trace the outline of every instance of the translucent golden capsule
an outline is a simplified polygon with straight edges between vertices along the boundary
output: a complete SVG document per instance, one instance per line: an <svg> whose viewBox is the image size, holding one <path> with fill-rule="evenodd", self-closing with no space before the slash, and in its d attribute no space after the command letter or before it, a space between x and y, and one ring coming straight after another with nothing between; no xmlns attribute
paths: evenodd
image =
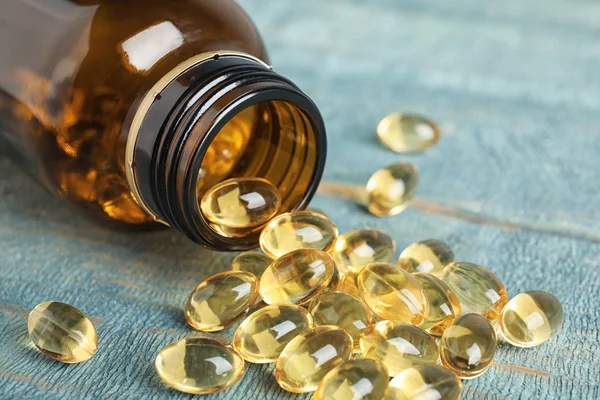
<svg viewBox="0 0 600 400"><path fill-rule="evenodd" d="M362 300L357 284L358 272L350 270L340 279L336 290L347 294L355 297L358 299Z"/></svg>
<svg viewBox="0 0 600 400"><path fill-rule="evenodd" d="M140 208L134 199L132 193L124 180L116 175L106 175L98 178L98 185L97 200L98 204L107 215L113 219L131 224L143 224L153 221L152 217Z"/></svg>
<svg viewBox="0 0 600 400"><path fill-rule="evenodd" d="M444 268L454 261L454 254L447 244L441 241L433 239L429 239L414 243L407 247L400 255L398 262L399 266L411 273L422 272L441 277Z"/></svg>
<svg viewBox="0 0 600 400"><path fill-rule="evenodd" d="M390 381L385 400L456 400L460 399L462 388L462 382L454 373L438 365L420 365L405 370Z"/></svg>
<svg viewBox="0 0 600 400"><path fill-rule="evenodd" d="M440 336L449 324L455 319L461 315L461 310L459 302L456 296L448 286L440 279L432 275L424 273L414 273L413 276L421 286L428 301L429 307L429 312L425 320L419 327L434 335Z"/></svg>
<svg viewBox="0 0 600 400"><path fill-rule="evenodd" d="M508 297L505 287L496 275L487 269L479 265L468 262L454 262L445 268L443 272L442 279L450 288L455 294L459 300L463 314L472 313L476 313L482 315L490 320L498 319L503 308L508 301Z"/></svg>
<svg viewBox="0 0 600 400"><path fill-rule="evenodd" d="M329 255L323 251L312 249L299 249L291 252L275 260L264 273L260 281L260 295L267 304L284 304L289 303L302 304L307 303L313 298L327 288L334 274L335 264Z"/></svg>
<svg viewBox="0 0 600 400"><path fill-rule="evenodd" d="M377 133L380 140L385 146L394 151L400 153L408 153L424 151L436 144L440 136L440 130L434 122L424 117L416 115L397 113L393 113L384 118L379 124L377 128Z"/></svg>
<svg viewBox="0 0 600 400"><path fill-rule="evenodd" d="M29 335L33 343L41 352L54 359L66 363L78 363L88 360L96 352L98 339L95 328L89 318L78 309L68 304L59 302L46 302L38 305L30 312L28 319L28 327Z"/></svg>
<svg viewBox="0 0 600 400"><path fill-rule="evenodd" d="M369 326L360 339L360 346L364 356L381 360L386 366L390 376L395 376L402 371L408 368L423 364L434 364L438 361L439 355L438 347L434 338L418 327L400 322L396 321L382 321L374 325Z"/></svg>
<svg viewBox="0 0 600 400"><path fill-rule="evenodd" d="M399 162L376 171L369 180L366 187L367 195L367 206L369 211L373 214L379 216L391 216L396 215L403 211L407 206L409 201L414 197L418 184L418 170L416 166L406 162Z"/></svg>
<svg viewBox="0 0 600 400"><path fill-rule="evenodd" d="M550 294L542 291L531 291L519 294L509 301L502 311L499 322L500 329L504 338L510 343L519 347L531 347L539 345L550 339L562 327L563 315L563 311L560 303L557 298Z"/></svg>
<svg viewBox="0 0 600 400"><path fill-rule="evenodd" d="M451 325L447 327L442 336L440 343L440 351L442 363L447 368L463 379L472 379L484 373L490 365L493 360L497 346L497 340L495 331L489 320L478 314L466 314L455 320Z"/></svg>
<svg viewBox="0 0 600 400"><path fill-rule="evenodd" d="M340 328L331 326L320 326L298 336L288 343L278 359L276 366L276 380L282 388L290 392L301 393L315 391L321 381L329 371L351 358L353 348L352 339L348 332Z"/></svg>
<svg viewBox="0 0 600 400"><path fill-rule="evenodd" d="M229 326L245 315L248 310L254 303L258 295L258 280L252 273L241 271L227 271L210 277L198 285L189 296L185 306L185 317L189 324L195 329L207 332L213 332L222 330Z"/></svg>
<svg viewBox="0 0 600 400"><path fill-rule="evenodd" d="M388 386L388 375L385 366L380 362L376 360L367 358L356 358L345 362L328 372L319 385L313 397L313 400L382 400Z"/></svg>
<svg viewBox="0 0 600 400"><path fill-rule="evenodd" d="M264 272L272 262L273 260L269 257L263 254L256 252L244 252L236 256L232 262L232 270L237 271L244 271L249 272L256 276L259 280Z"/></svg>
<svg viewBox="0 0 600 400"><path fill-rule="evenodd" d="M335 246L332 255L341 273L344 274L351 270L358 271L367 264L377 262L391 262L394 257L395 249L395 243L388 234L379 230L366 228L364 229L358 229L349 231L339 236L335 243Z"/></svg>
<svg viewBox="0 0 600 400"><path fill-rule="evenodd" d="M245 360L255 363L268 363L276 361L287 344L295 337L307 331L313 327L312 317L304 308L291 304L277 304L266 306L248 316L237 329L233 338L233 346Z"/></svg>
<svg viewBox="0 0 600 400"><path fill-rule="evenodd" d="M244 373L244 361L232 348L214 339L206 337L195 337L180 340L165 347L160 351L155 360L155 368L160 378L169 386L179 391L192 394L208 394L223 391L237 383Z"/></svg>
<svg viewBox="0 0 600 400"><path fill-rule="evenodd" d="M387 263L371 263L364 267L358 275L358 287L364 301L374 314L381 319L399 321L419 325L424 321L428 313L429 307L425 293L415 278L400 267Z"/></svg>
<svg viewBox="0 0 600 400"><path fill-rule="evenodd" d="M285 213L278 216L265 226L260 236L260 245L263 252L273 258L277 258L285 254L294 250L306 248L327 251L333 246L338 234L337 228L333 222L325 216L320 214L308 211L296 211L298 212Z"/></svg>

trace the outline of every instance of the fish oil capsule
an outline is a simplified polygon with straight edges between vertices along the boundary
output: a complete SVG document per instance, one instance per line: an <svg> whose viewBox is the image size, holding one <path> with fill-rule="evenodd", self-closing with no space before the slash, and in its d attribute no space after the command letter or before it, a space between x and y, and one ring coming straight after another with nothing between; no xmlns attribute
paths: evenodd
<svg viewBox="0 0 600 400"><path fill-rule="evenodd" d="M260 281L260 295L267 304L282 304L289 303L302 304L307 303L313 298L327 288L334 274L335 265L329 254L319 250L311 249L300 249L291 252L275 260L265 271Z"/></svg>
<svg viewBox="0 0 600 400"><path fill-rule="evenodd" d="M404 269L411 273L422 272L441 277L444 268L454 261L454 253L447 244L441 241L432 239L417 242L412 244L402 251L398 260L398 265Z"/></svg>
<svg viewBox="0 0 600 400"><path fill-rule="evenodd" d="M295 337L307 331L313 327L312 317L304 308L291 304L277 304L266 306L248 316L237 329L233 338L233 347L245 360L255 363L266 363L275 362L287 344Z"/></svg>
<svg viewBox="0 0 600 400"><path fill-rule="evenodd" d="M296 393L303 393L315 391L321 381L329 371L351 358L353 346L352 339L348 332L340 328L331 326L320 326L298 336L289 342L277 360L276 369L276 380L283 389Z"/></svg>
<svg viewBox="0 0 600 400"><path fill-rule="evenodd" d="M563 311L560 303L557 298L550 294L542 291L531 291L519 294L509 301L502 311L499 322L500 329L504 338L510 343L519 347L531 347L539 345L543 343L549 339L561 328L563 319Z"/></svg>
<svg viewBox="0 0 600 400"><path fill-rule="evenodd" d="M395 376L405 369L424 364L434 364L438 361L439 355L438 347L434 338L418 327L400 322L396 321L380 321L379 323L369 326L365 331L360 340L360 346L363 354L367 357L378 359L382 361L387 368L390 376Z"/></svg>
<svg viewBox="0 0 600 400"><path fill-rule="evenodd" d="M380 140L386 147L398 153L408 153L424 151L436 144L438 142L440 135L439 129L435 123L424 117L416 115L397 113L393 113L384 118L379 124L377 128L377 133Z"/></svg>
<svg viewBox="0 0 600 400"><path fill-rule="evenodd" d="M341 273L344 274L351 270L358 271L367 264L377 262L391 262L394 256L395 250L395 243L387 233L379 230L369 228L352 230L340 235L336 241L332 255Z"/></svg>
<svg viewBox="0 0 600 400"><path fill-rule="evenodd" d="M499 278L490 271L482 266L468 262L454 262L445 268L443 272L442 279L450 288L455 294L459 300L463 314L476 313L482 315L490 320L498 319L503 308L508 301L508 296L505 288Z"/></svg>
<svg viewBox="0 0 600 400"><path fill-rule="evenodd" d="M456 400L460 399L462 388L462 382L454 373L438 365L420 365L405 370L391 380L386 393L385 400Z"/></svg>
<svg viewBox="0 0 600 400"><path fill-rule="evenodd" d="M166 346L160 351L155 360L155 368L160 378L169 386L179 391L192 394L208 394L223 391L237 383L244 373L244 361L231 347L209 337L194 337L180 340Z"/></svg>
<svg viewBox="0 0 600 400"><path fill-rule="evenodd" d="M456 319L451 325L447 327L442 336L440 343L440 352L443 365L450 370L463 379L472 379L484 373L490 365L493 360L497 346L497 340L495 331L489 320L478 314L466 314Z"/></svg>
<svg viewBox="0 0 600 400"><path fill-rule="evenodd" d="M337 228L333 222L325 216L320 214L308 211L299 211L282 214L273 219L262 231L260 237L260 246L264 253L274 258L280 257L291 251L305 248L329 251L337 238L338 232Z"/></svg>
<svg viewBox="0 0 600 400"><path fill-rule="evenodd" d="M28 332L33 343L41 352L54 359L66 363L79 363L87 360L96 353L98 339L95 328L89 318L78 309L66 303L52 301L39 304L30 312L28 319Z"/></svg>
<svg viewBox="0 0 600 400"><path fill-rule="evenodd" d="M369 180L366 187L367 195L367 208L373 214L379 216L391 216L396 215L403 211L407 206L409 201L414 197L418 184L418 170L416 166L406 162L399 162L376 171Z"/></svg>
<svg viewBox="0 0 600 400"><path fill-rule="evenodd" d="M276 215L281 205L281 197L279 191L267 180L260 178L233 178L222 182L209 189L202 198L200 206L203 216L213 223L226 228L249 228L264 225Z"/></svg>
<svg viewBox="0 0 600 400"><path fill-rule="evenodd" d="M240 271L227 271L210 277L198 285L189 296L185 306L185 317L189 324L195 329L207 332L220 331L231 325L244 315L255 301L258 295L258 280L252 273Z"/></svg>
<svg viewBox="0 0 600 400"><path fill-rule="evenodd" d="M349 270L340 280L337 286L337 291L350 295L357 298L357 299L362 300L357 284L358 273L354 271Z"/></svg>
<svg viewBox="0 0 600 400"><path fill-rule="evenodd" d="M244 271L254 274L259 280L264 272L272 262L273 260L269 257L263 254L255 252L243 252L234 258L232 262L232 270L237 271Z"/></svg>
<svg viewBox="0 0 600 400"><path fill-rule="evenodd" d="M415 278L400 267L387 263L370 263L360 271L358 278L358 288L365 303L377 317L381 319L399 321L419 325L424 321L428 313L429 307L425 293Z"/></svg>
<svg viewBox="0 0 600 400"><path fill-rule="evenodd" d="M328 372L319 385L312 400L382 400L388 386L388 374L386 368L380 361L367 358L356 358L345 362Z"/></svg>
<svg viewBox="0 0 600 400"><path fill-rule="evenodd" d="M449 324L461 314L460 304L457 297L447 285L440 279L432 275L424 273L414 273L413 276L421 286L429 303L429 312L425 320L419 327L434 335L440 336Z"/></svg>
<svg viewBox="0 0 600 400"><path fill-rule="evenodd" d="M353 338L355 350L359 348L359 340L362 334L368 326L375 323L374 317L369 309L358 299L347 294L335 291L323 292L313 300L310 305L309 310L314 320L315 326L327 325L331 325L340 327L346 330Z"/></svg>

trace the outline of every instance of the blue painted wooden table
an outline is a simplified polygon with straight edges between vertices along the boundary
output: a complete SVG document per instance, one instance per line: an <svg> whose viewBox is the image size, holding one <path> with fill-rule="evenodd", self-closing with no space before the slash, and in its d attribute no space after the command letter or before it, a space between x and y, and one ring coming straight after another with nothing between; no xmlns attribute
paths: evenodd
<svg viewBox="0 0 600 400"><path fill-rule="evenodd" d="M564 305L565 323L559 335L540 347L526 350L501 345L494 364L484 376L466 383L464 398L516 399L549 398L599 399L600 366L599 333L600 299L600 3L592 1L526 0L487 1L313 0L243 0L243 4L256 21L268 45L275 69L294 80L317 101L327 121L331 148L324 180L331 182L363 185L375 169L403 158L420 166L419 204L394 218L376 219L349 200L319 194L312 204L331 216L342 231L367 225L390 231L400 249L417 240L434 237L450 242L459 258L487 265L504 281L511 296L526 290L538 289L554 293ZM190 398L165 387L154 372L153 359L163 345L191 334L180 309L191 289L206 276L226 269L233 255L203 251L176 233L117 234L97 227L50 196L3 159L0 180L0 399ZM72 303L94 317L100 340L98 353L82 365L62 365L33 350L27 335L26 318L31 307L51 299ZM392 111L415 111L439 121L444 135L438 146L423 154L401 157L383 148L377 141L374 130L380 118ZM244 379L229 391L212 396L216 399L283 399L297 397L280 390L273 378L273 366L249 365Z"/></svg>

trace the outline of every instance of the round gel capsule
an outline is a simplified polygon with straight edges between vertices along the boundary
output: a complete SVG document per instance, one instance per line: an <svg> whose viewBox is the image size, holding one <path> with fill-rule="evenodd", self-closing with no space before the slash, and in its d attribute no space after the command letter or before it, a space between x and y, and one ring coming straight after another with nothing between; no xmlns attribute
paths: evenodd
<svg viewBox="0 0 600 400"><path fill-rule="evenodd" d="M248 310L254 303L258 295L258 280L252 273L241 271L227 271L210 277L198 285L189 296L185 306L185 317L189 324L195 329L207 332L213 332L222 330L229 326L245 315Z"/></svg>
<svg viewBox="0 0 600 400"><path fill-rule="evenodd" d="M291 304L277 304L264 307L248 316L237 329L233 338L233 346L245 360L255 363L266 363L275 362L287 344L295 337L307 331L313 327L312 317L304 308Z"/></svg>
<svg viewBox="0 0 600 400"><path fill-rule="evenodd" d="M340 328L331 326L320 326L298 336L289 342L277 360L276 369L276 380L283 389L296 393L303 393L315 391L322 380L329 371L348 360L352 354L353 346L352 339L348 332Z"/></svg>
<svg viewBox="0 0 600 400"><path fill-rule="evenodd" d="M96 331L90 319L78 309L68 304L53 301L39 304L30 312L28 319L28 327L29 335L33 343L41 352L54 359L66 363L78 363L88 360L96 352L98 340Z"/></svg>
<svg viewBox="0 0 600 400"><path fill-rule="evenodd" d="M275 260L265 271L260 281L260 295L267 304L284 304L288 303L301 304L307 303L313 298L327 288L334 274L335 265L329 254L319 250L311 249L300 249L291 252Z"/></svg>
<svg viewBox="0 0 600 400"><path fill-rule="evenodd" d="M519 347L531 347L539 345L550 339L561 328L563 319L563 311L560 303L557 298L550 294L542 291L531 291L519 294L509 301L502 311L499 322L500 329L503 337L510 343Z"/></svg>
<svg viewBox="0 0 600 400"><path fill-rule="evenodd" d="M402 371L417 365L426 364L434 364L438 361L439 355L438 347L434 338L418 327L411 325L395 321L381 321L379 323L369 326L360 339L360 346L363 354L367 357L378 359L382 361L386 366L390 376L395 376Z"/></svg>
<svg viewBox="0 0 600 400"><path fill-rule="evenodd" d="M377 317L386 320L392 320L419 325L424 321L428 313L429 307L424 291L413 276L398 266L386 263L370 263L360 271L358 278L358 288L365 303Z"/></svg>
<svg viewBox="0 0 600 400"><path fill-rule="evenodd" d="M450 370L463 379L471 379L479 376L485 372L492 362L497 348L497 340L494 328L488 320L479 314L467 314L458 318L449 326L445 330L441 338L440 345L440 354L443 365Z"/></svg>
<svg viewBox="0 0 600 400"><path fill-rule="evenodd" d="M388 386L388 375L385 366L380 362L376 360L367 358L356 358L345 362L327 373L319 385L313 397L313 400L382 400Z"/></svg>
<svg viewBox="0 0 600 400"><path fill-rule="evenodd" d="M194 337L180 340L166 346L160 351L155 360L155 368L160 378L169 386L179 391L192 394L208 394L223 391L234 385L242 376L244 372L244 361L232 348L214 339L206 337Z"/></svg>
<svg viewBox="0 0 600 400"><path fill-rule="evenodd" d="M434 335L440 336L449 324L461 314L461 310L459 302L456 296L448 286L440 279L432 275L424 273L414 273L413 277L418 281L422 288L428 301L429 307L429 312L425 320L419 327Z"/></svg>
<svg viewBox="0 0 600 400"><path fill-rule="evenodd" d="M332 255L341 273L344 274L351 270L358 271L368 264L376 262L391 262L394 257L395 249L395 243L388 234L379 230L366 228L360 229L352 230L340 235L336 241Z"/></svg>
<svg viewBox="0 0 600 400"><path fill-rule="evenodd" d="M462 392L462 382L454 373L438 365L420 365L405 370L391 380L385 398L387 400L459 400Z"/></svg>
<svg viewBox="0 0 600 400"><path fill-rule="evenodd" d="M232 270L237 271L244 271L254 274L259 280L264 272L272 262L273 260L269 257L263 254L256 252L244 252L236 256L232 262Z"/></svg>
<svg viewBox="0 0 600 400"><path fill-rule="evenodd" d="M444 268L454 261L454 254L447 244L439 240L431 239L417 242L412 244L402 251L398 260L398 265L410 273L421 272L441 277Z"/></svg>
<svg viewBox="0 0 600 400"><path fill-rule="evenodd" d="M463 314L474 313L482 315L490 320L498 319L503 308L508 301L508 296L505 288L500 279L489 270L479 265L468 262L454 262L445 268L443 272L442 279L450 288L455 294L459 300Z"/></svg>
<svg viewBox="0 0 600 400"><path fill-rule="evenodd" d="M403 211L407 206L409 201L414 197L418 184L418 169L412 164L405 162L400 162L388 166L377 171L372 175L368 182L366 187L367 195L367 207L370 212L377 216L391 216L396 215Z"/></svg>
<svg viewBox="0 0 600 400"><path fill-rule="evenodd" d="M424 117L417 115L398 113L393 113L384 118L379 124L377 128L377 133L380 140L386 147L398 153L404 153L421 152L426 150L434 145L438 142L440 135L439 129L434 122Z"/></svg>
<svg viewBox="0 0 600 400"><path fill-rule="evenodd" d="M301 249L313 249L327 251L331 249L337 237L338 233L337 227L330 219L323 215L309 211L298 211L279 215L266 225L262 231L260 237L260 245L263 252L273 258L277 258L294 250Z"/></svg>
<svg viewBox="0 0 600 400"><path fill-rule="evenodd" d="M358 272L350 270L340 279L336 290L347 294L357 298L357 299L362 300L357 284Z"/></svg>

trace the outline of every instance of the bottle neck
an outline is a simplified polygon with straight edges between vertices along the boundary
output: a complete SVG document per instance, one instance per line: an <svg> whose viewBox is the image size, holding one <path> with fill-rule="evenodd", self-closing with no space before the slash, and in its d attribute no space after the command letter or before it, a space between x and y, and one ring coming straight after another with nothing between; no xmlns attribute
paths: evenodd
<svg viewBox="0 0 600 400"><path fill-rule="evenodd" d="M182 64L158 82L141 103L132 122L127 144L127 171L129 184L138 203L157 220L179 230L196 242L206 247L222 250L241 250L256 247L260 233L257 229L226 231L205 219L199 208L199 200L204 192L218 182L233 177L259 177L267 179L279 189L283 199L280 213L305 208L315 192L323 172L326 153L326 138L323 120L315 104L290 81L272 71L265 63L248 55L230 52L218 52L199 56Z"/></svg>

